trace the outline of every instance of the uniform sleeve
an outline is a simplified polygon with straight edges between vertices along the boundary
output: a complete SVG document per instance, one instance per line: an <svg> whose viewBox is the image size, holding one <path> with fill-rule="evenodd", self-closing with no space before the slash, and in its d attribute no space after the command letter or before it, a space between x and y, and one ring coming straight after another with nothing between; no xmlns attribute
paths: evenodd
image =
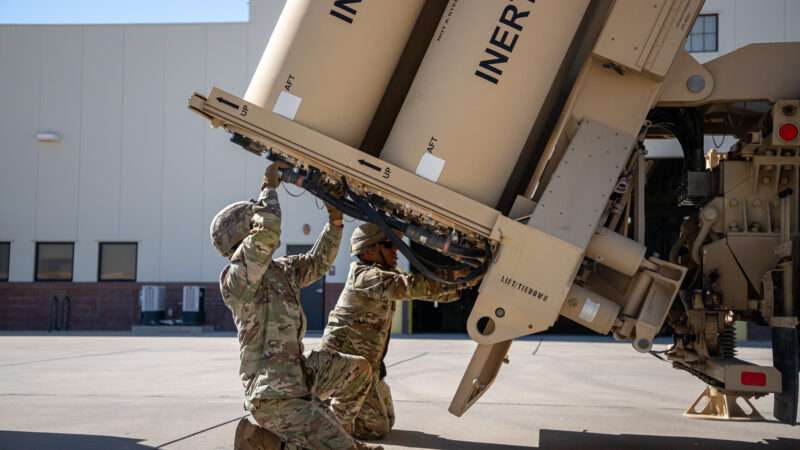
<svg viewBox="0 0 800 450"><path fill-rule="evenodd" d="M329 222L324 228L311 250L306 253L289 257L288 261L293 271L298 286L302 288L312 284L324 276L333 264L337 255L341 241L342 233L342 227L333 226Z"/></svg>
<svg viewBox="0 0 800 450"><path fill-rule="evenodd" d="M281 213L276 191L270 188L263 190L254 209L250 233L238 247L231 258L231 262L224 273L221 280L221 288L229 294L227 297L245 302L252 300L261 280L271 261L272 255L280 242L280 235Z"/></svg>
<svg viewBox="0 0 800 450"><path fill-rule="evenodd" d="M386 300L414 300L433 301L448 303L459 299L459 295L456 287L432 281L420 274L402 273L384 270L376 267L372 267L360 275L357 284L366 291L371 298Z"/></svg>

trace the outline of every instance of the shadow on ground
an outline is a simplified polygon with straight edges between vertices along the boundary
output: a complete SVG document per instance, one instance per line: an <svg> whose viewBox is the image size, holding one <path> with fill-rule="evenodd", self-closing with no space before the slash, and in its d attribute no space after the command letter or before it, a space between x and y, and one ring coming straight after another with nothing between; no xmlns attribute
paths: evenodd
<svg viewBox="0 0 800 450"><path fill-rule="evenodd" d="M395 429L383 440L378 443L382 444L402 446L410 448L452 450L520 450L534 448L530 447L515 445L496 444L480 442L473 442L447 438L437 435L419 431L407 430L399 430Z"/></svg>
<svg viewBox="0 0 800 450"><path fill-rule="evenodd" d="M624 434L619 435L557 430L540 430L539 446L527 446L472 442L446 438L441 436L412 430L393 430L382 443L412 448L446 450L519 450L528 449L551 450L573 450L577 449L596 450L674 450L697 449L732 450L800 450L800 439L780 438L759 443L693 437L655 436Z"/></svg>
<svg viewBox="0 0 800 450"><path fill-rule="evenodd" d="M153 450L153 447L146 446L139 443L142 439L110 436L52 433L25 432L17 431L0 431L0 449L5 450L122 450Z"/></svg>

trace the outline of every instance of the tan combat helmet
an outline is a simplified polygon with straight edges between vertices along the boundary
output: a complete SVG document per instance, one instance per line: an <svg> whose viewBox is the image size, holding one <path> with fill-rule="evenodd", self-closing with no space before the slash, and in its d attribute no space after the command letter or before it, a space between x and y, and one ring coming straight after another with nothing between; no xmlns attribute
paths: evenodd
<svg viewBox="0 0 800 450"><path fill-rule="evenodd" d="M227 258L233 254L237 245L250 233L250 224L253 214L253 209L254 203L249 201L240 201L228 205L215 215L211 223L210 230L210 235L213 245L221 255Z"/></svg>
<svg viewBox="0 0 800 450"><path fill-rule="evenodd" d="M364 250L373 245L383 241L387 238L377 225L370 223L365 223L358 226L354 231L351 237L351 256L355 256Z"/></svg>

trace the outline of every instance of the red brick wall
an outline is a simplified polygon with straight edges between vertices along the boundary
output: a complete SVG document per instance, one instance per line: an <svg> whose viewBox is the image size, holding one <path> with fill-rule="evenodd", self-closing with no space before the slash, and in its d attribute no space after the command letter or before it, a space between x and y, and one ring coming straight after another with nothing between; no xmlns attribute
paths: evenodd
<svg viewBox="0 0 800 450"><path fill-rule="evenodd" d="M0 283L0 330L46 330L50 327L51 313L51 303L54 296L59 298L59 308L63 304L65 296L70 298L69 330L130 330L131 326L139 323L139 306L138 297L141 286L145 283L126 282L102 283L66 283L36 282L34 283ZM204 307L206 324L212 325L218 330L233 330L234 326L230 313L222 301L217 284L189 283L157 283L167 287L166 307L172 310L172 319L179 319L181 311L182 289L184 285L199 285L206 288Z"/></svg>
<svg viewBox="0 0 800 450"><path fill-rule="evenodd" d="M217 283L137 283L133 282L109 283L72 283L36 282L34 283L0 283L0 330L48 330L51 318L51 302L54 296L59 297L59 308L66 297L70 297L69 330L130 330L132 325L138 324L140 312L138 298L141 287L145 284L158 284L166 287L167 294L166 305L168 312L172 309L172 315L166 318L179 319L181 314L182 288L186 285L197 285L205 287L204 324L214 326L215 330L232 331L236 329L230 312L223 302ZM330 283L325 286L326 315L335 304L343 285L339 283Z"/></svg>

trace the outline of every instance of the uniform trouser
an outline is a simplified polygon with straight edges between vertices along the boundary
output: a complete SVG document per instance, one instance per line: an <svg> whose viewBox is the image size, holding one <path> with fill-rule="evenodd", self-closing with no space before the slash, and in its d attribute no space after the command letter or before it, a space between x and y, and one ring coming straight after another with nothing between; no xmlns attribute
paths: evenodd
<svg viewBox="0 0 800 450"><path fill-rule="evenodd" d="M360 439L369 440L383 439L394 426L395 416L390 386L385 381L380 379L378 373L373 372L373 382L369 392L355 420L354 432L354 436Z"/></svg>
<svg viewBox="0 0 800 450"><path fill-rule="evenodd" d="M368 364L364 358L330 351L311 351L305 359L305 364L311 396L299 398L271 399L255 399L249 402L247 406L254 419L263 427L277 434L289 442L314 450L330 450L350 449L355 445L355 441L341 425L351 425L371 387L372 375ZM331 398L330 407L324 402Z"/></svg>

